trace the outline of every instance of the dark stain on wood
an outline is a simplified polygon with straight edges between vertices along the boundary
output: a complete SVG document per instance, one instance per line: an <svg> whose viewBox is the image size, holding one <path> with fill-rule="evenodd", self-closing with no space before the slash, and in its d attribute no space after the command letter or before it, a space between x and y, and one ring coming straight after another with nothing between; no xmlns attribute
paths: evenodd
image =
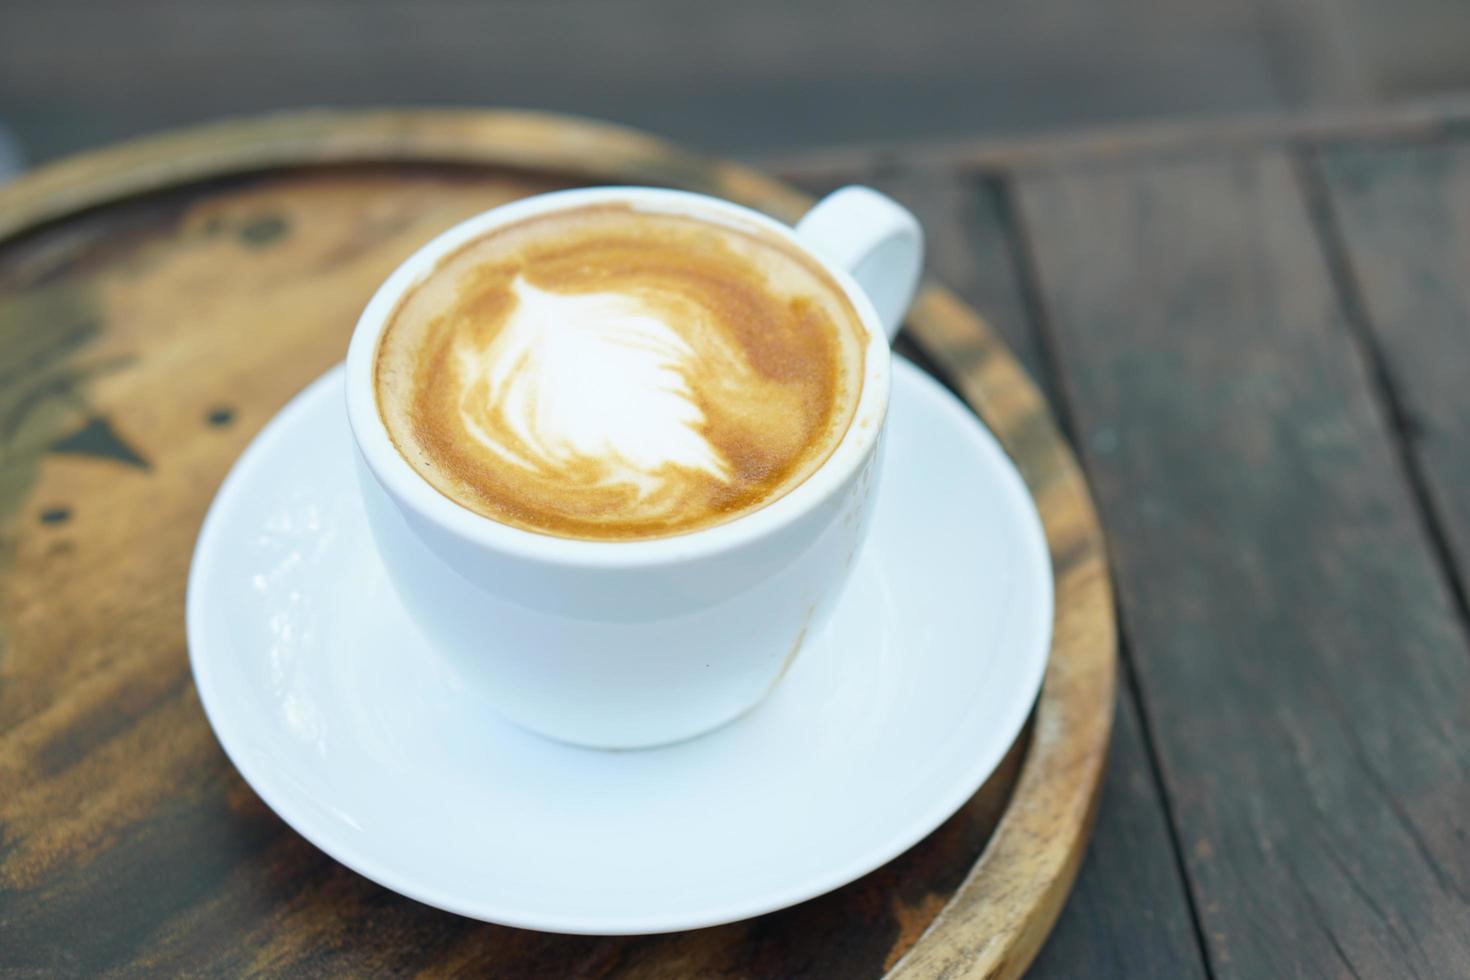
<svg viewBox="0 0 1470 980"><path fill-rule="evenodd" d="M102 333L102 318L93 289L78 285L44 287L9 296L0 291L0 533L18 517L39 476L41 449L70 422L83 399L79 390L88 374L77 367L77 359ZM14 538L3 535L0 550L0 573L14 559ZM4 630L0 623L0 662L9 650ZM0 576L0 588L4 588L4 576Z"/></svg>
<svg viewBox="0 0 1470 980"><path fill-rule="evenodd" d="M103 849L79 864L68 862L41 887L0 890L0 911L8 938L4 955L6 968L17 972L62 970L66 975L95 976L141 957L157 941L160 925L214 896L244 862L286 831L279 820L261 805L242 812L231 805L222 789L237 778L221 756L197 774L174 773L153 812L124 828ZM94 914L99 907L109 910L105 917Z"/></svg>
<svg viewBox="0 0 1470 980"><path fill-rule="evenodd" d="M234 409L228 406L218 406L210 409L204 417L208 425L218 428L228 427L234 422L236 415Z"/></svg>
<svg viewBox="0 0 1470 980"><path fill-rule="evenodd" d="M0 298L0 455L14 455L26 445L35 445L39 440L26 429L44 430L65 422L60 416L73 406L76 384L82 373L76 364L76 356L98 339L103 325L90 290L69 286L43 288ZM57 405L57 398L69 404Z"/></svg>
<svg viewBox="0 0 1470 980"><path fill-rule="evenodd" d="M253 218L241 225L237 233L240 240L250 248L264 248L277 243L288 235L290 228L290 223L284 215L270 214Z"/></svg>
<svg viewBox="0 0 1470 980"><path fill-rule="evenodd" d="M73 516L70 508L63 506L46 508L39 515L40 522L49 525L58 525L66 522Z"/></svg>
<svg viewBox="0 0 1470 980"><path fill-rule="evenodd" d="M94 711L79 716L75 722L48 739L38 739L28 756L28 768L38 776L45 778L55 777L147 717L170 700L187 693L192 697L190 674L182 663L172 663L173 676L161 685L154 675L133 684L120 684L111 692L106 711Z"/></svg>
<svg viewBox="0 0 1470 980"><path fill-rule="evenodd" d="M97 416L89 419L78 429L52 442L48 448L51 453L84 456L110 460L145 471L151 470L151 463L128 443L114 428L109 418Z"/></svg>

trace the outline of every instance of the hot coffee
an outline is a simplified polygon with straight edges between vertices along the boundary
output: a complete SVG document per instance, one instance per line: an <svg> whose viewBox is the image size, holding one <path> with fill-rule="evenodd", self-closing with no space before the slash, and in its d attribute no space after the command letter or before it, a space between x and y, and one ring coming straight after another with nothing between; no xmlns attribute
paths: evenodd
<svg viewBox="0 0 1470 980"><path fill-rule="evenodd" d="M446 497L497 522L541 533L581 539L640 539L687 533L735 519L788 494L819 468L844 437L861 394L867 333L844 291L818 264L778 236L743 224L604 203L551 212L494 230L453 252L400 300L381 336L373 368L378 411L404 460Z"/></svg>

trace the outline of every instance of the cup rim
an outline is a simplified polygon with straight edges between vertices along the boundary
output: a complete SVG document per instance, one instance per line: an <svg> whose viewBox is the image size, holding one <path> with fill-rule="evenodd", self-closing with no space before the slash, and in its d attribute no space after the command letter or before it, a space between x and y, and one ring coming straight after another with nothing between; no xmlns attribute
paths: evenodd
<svg viewBox="0 0 1470 980"><path fill-rule="evenodd" d="M434 237L402 262L375 291L355 325L347 354L345 383L348 420L355 444L372 475L397 503L440 530L472 544L514 557L570 567L603 568L672 564L729 551L774 534L818 508L865 462L885 425L891 379L891 348L873 304L850 274L789 226L744 206L695 192L639 186L608 186L559 190L512 201L466 219ZM723 523L675 535L634 540L593 540L556 536L503 524L467 508L438 490L411 466L394 445L378 409L373 373L379 339L400 298L430 275L445 256L495 228L544 213L599 203L625 203L635 207L755 228L776 235L816 261L840 287L867 331L862 392L846 432L826 460L797 486L771 502Z"/></svg>

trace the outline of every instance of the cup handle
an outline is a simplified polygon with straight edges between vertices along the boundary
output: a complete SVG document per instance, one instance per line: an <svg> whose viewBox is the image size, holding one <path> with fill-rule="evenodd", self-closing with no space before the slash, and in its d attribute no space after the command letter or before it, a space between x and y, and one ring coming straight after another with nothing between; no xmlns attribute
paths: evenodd
<svg viewBox="0 0 1470 980"><path fill-rule="evenodd" d="M890 340L896 335L916 289L922 263L924 242L920 224L909 211L885 195L864 186L846 186L826 196L797 223L794 230L814 251L835 265L848 271L869 297Z"/></svg>

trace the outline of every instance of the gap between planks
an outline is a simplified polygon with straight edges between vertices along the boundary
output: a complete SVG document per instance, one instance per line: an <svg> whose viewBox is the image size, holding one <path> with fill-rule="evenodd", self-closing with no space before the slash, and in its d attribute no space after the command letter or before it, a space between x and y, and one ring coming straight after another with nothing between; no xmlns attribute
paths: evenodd
<svg viewBox="0 0 1470 980"><path fill-rule="evenodd" d="M1027 319L1031 324L1041 371L1046 375L1043 383L1064 438L1074 447L1080 465L1087 473L1086 454L1082 453L1075 411L1063 384L1062 371L1057 353L1057 340L1044 297L1034 248L1017 205L1013 174L985 176L975 175L974 179L993 183L1000 206L1000 214L1017 272L1018 287ZM1126 620L1114 597L1118 637L1118 651L1122 677L1119 693L1131 701L1140 727L1149 777L1156 795L1161 802L1168 831L1171 862L1181 884L1200 960L1207 977L1214 980L1216 973L1185 860L1175 808L1163 778L1156 735L1137 676ZM1109 549L1109 571L1115 582L1120 580ZM1102 531L1107 538L1106 523Z"/></svg>
<svg viewBox="0 0 1470 980"><path fill-rule="evenodd" d="M1403 477L1411 490L1427 541L1453 600L1462 631L1470 642L1470 600L1464 576L1455 559L1444 520L1430 490L1428 478L1413 447L1414 424L1377 335L1359 279L1345 244L1342 226L1321 171L1320 149L1305 149L1291 154L1293 169L1330 278L1337 293L1349 337L1363 363L1381 413L1394 437L1395 449Z"/></svg>

